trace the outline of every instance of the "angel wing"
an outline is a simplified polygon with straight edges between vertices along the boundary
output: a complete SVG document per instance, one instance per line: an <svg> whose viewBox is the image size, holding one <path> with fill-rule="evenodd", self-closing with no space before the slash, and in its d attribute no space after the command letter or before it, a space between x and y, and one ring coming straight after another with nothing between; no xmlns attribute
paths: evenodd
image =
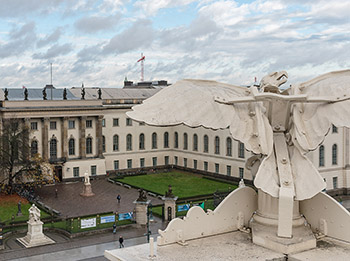
<svg viewBox="0 0 350 261"><path fill-rule="evenodd" d="M229 127L231 133L234 139L239 140L245 144L246 149L252 151L257 154L269 154L273 147L272 129L267 118L264 113L264 108L261 102L247 103L241 103L230 106L216 102L214 97L222 97L228 100L249 95L249 89L244 87L240 87L213 81L199 80L182 80L162 90L139 105L133 107L133 111L127 112L127 115L137 121L145 122L150 125L161 126L167 126L184 124L190 127L197 127L201 126L213 129L225 129Z"/></svg>
<svg viewBox="0 0 350 261"><path fill-rule="evenodd" d="M305 152L314 150L322 143L332 124L337 126L350 127L350 117L343 117L350 114L350 100L345 99L343 98L350 97L350 70L346 70L344 71L340 71L328 73L306 82L292 87L292 94L305 94L309 97L323 97L330 100L334 100L337 102L329 102L303 103L295 104L292 115L294 124L291 130L291 134L293 138L293 143L298 145ZM338 102L337 100L343 100Z"/></svg>

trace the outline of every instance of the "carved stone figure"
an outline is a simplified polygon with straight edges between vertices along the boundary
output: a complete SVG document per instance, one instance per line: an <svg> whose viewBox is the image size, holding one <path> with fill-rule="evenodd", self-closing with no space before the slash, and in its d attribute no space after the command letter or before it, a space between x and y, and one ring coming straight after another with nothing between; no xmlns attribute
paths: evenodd
<svg viewBox="0 0 350 261"><path fill-rule="evenodd" d="M84 175L84 184L90 184L90 180L89 176L87 172L85 172Z"/></svg>
<svg viewBox="0 0 350 261"><path fill-rule="evenodd" d="M47 98L46 89L44 88L42 92L43 96L43 100L47 100Z"/></svg>
<svg viewBox="0 0 350 261"><path fill-rule="evenodd" d="M98 99L102 99L102 91L100 87L98 90Z"/></svg>
<svg viewBox="0 0 350 261"><path fill-rule="evenodd" d="M250 163L260 164L253 184L263 192L279 200L278 225L278 236L291 238L293 208L293 204L313 197L323 190L326 186L323 179L306 155L309 151L314 150L322 143L332 124L339 126L350 127L350 117L343 117L350 113L350 70L327 73L305 83L293 85L282 92L279 87L287 81L288 74L284 71L271 73L263 78L259 88L252 86L248 88L204 80L182 80L156 94L142 104L133 107L133 111L127 113L128 117L155 126L169 126L183 124L192 127L202 126L213 129L229 129L233 138L242 142L247 150L262 156L261 160L255 160ZM283 227L288 227L283 233L279 230Z"/></svg>
<svg viewBox="0 0 350 261"><path fill-rule="evenodd" d="M40 221L40 210L34 205L36 204L32 204L32 205L29 209L29 222L36 222Z"/></svg>
<svg viewBox="0 0 350 261"><path fill-rule="evenodd" d="M17 216L22 216L21 205L21 200L19 200L18 205L18 209Z"/></svg>
<svg viewBox="0 0 350 261"><path fill-rule="evenodd" d="M146 202L147 200L147 196L146 191L145 191L142 189L140 189L139 192L139 196L137 200L137 201L141 201Z"/></svg>
<svg viewBox="0 0 350 261"><path fill-rule="evenodd" d="M68 89L64 88L63 93L63 99L66 100L67 100L67 90Z"/></svg>
<svg viewBox="0 0 350 261"><path fill-rule="evenodd" d="M27 88L24 88L24 100L28 100L28 92Z"/></svg>
<svg viewBox="0 0 350 261"><path fill-rule="evenodd" d="M81 95L81 99L84 100L85 98L85 91L84 84L82 84Z"/></svg>
<svg viewBox="0 0 350 261"><path fill-rule="evenodd" d="M175 197L172 191L172 187L169 183L168 189L169 190L165 192L165 197L171 198Z"/></svg>
<svg viewBox="0 0 350 261"><path fill-rule="evenodd" d="M4 93L4 99L7 100L8 100L8 90L9 89L5 88Z"/></svg>

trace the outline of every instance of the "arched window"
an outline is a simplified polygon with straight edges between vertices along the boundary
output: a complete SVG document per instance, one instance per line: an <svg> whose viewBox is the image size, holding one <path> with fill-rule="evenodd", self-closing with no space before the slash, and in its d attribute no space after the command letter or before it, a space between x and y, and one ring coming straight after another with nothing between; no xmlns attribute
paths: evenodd
<svg viewBox="0 0 350 261"><path fill-rule="evenodd" d="M89 136L86 140L86 154L92 154L92 138L90 137Z"/></svg>
<svg viewBox="0 0 350 261"><path fill-rule="evenodd" d="M106 141L105 136L102 136L102 151L105 152L106 152Z"/></svg>
<svg viewBox="0 0 350 261"><path fill-rule="evenodd" d="M157 133L153 132L155 133L152 133L152 149L157 149Z"/></svg>
<svg viewBox="0 0 350 261"><path fill-rule="evenodd" d="M232 139L229 137L227 137L226 142L226 155L228 156L232 156Z"/></svg>
<svg viewBox="0 0 350 261"><path fill-rule="evenodd" d="M215 154L220 154L220 139L217 135L215 138Z"/></svg>
<svg viewBox="0 0 350 261"><path fill-rule="evenodd" d="M118 135L114 135L113 138L113 151L118 151L119 149L119 137Z"/></svg>
<svg viewBox="0 0 350 261"><path fill-rule="evenodd" d="M244 143L240 142L238 142L238 157L240 158L244 158L245 156L245 150Z"/></svg>
<svg viewBox="0 0 350 261"><path fill-rule="evenodd" d="M187 133L184 133L183 136L183 140L184 138L183 143L184 141L183 145L183 149L186 150L188 149L188 137Z"/></svg>
<svg viewBox="0 0 350 261"><path fill-rule="evenodd" d="M35 140L34 139L31 143L31 154L32 158L34 156L38 153L38 142Z"/></svg>
<svg viewBox="0 0 350 261"><path fill-rule="evenodd" d="M324 158L324 147L322 144L319 149L319 166L321 167L325 165Z"/></svg>
<svg viewBox="0 0 350 261"><path fill-rule="evenodd" d="M170 133L166 132L164 134L164 148L169 148L169 134Z"/></svg>
<svg viewBox="0 0 350 261"><path fill-rule="evenodd" d="M50 141L50 159L57 159L57 140L54 138L53 137Z"/></svg>
<svg viewBox="0 0 350 261"><path fill-rule="evenodd" d="M199 135L195 134L193 136L193 151L198 151L198 136Z"/></svg>
<svg viewBox="0 0 350 261"><path fill-rule="evenodd" d="M209 152L209 139L207 135L204 135L203 140L204 146L203 151L205 152Z"/></svg>
<svg viewBox="0 0 350 261"><path fill-rule="evenodd" d="M335 143L332 147L332 165L337 165L337 146Z"/></svg>
<svg viewBox="0 0 350 261"><path fill-rule="evenodd" d="M127 151L131 151L132 149L132 135L130 134L129 133L126 137L126 149Z"/></svg>
<svg viewBox="0 0 350 261"><path fill-rule="evenodd" d="M145 136L142 132L139 136L139 148L140 150L144 150L145 148Z"/></svg>
<svg viewBox="0 0 350 261"><path fill-rule="evenodd" d="M178 148L178 134L176 131L174 134L174 148Z"/></svg>
<svg viewBox="0 0 350 261"><path fill-rule="evenodd" d="M70 138L68 142L68 149L69 155L75 155L75 142L74 138Z"/></svg>

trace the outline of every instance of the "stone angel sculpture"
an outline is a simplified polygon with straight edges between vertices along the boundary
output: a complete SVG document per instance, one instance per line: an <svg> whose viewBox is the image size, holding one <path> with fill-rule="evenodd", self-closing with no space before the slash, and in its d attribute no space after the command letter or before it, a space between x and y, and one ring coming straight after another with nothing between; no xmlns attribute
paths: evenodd
<svg viewBox="0 0 350 261"><path fill-rule="evenodd" d="M201 126L215 130L228 128L233 138L244 143L246 149L261 156L262 160L254 181L255 186L273 197L279 198L282 203L293 207L293 200L303 200L311 198L325 188L325 183L321 176L305 154L310 151L314 150L322 143L332 124L339 126L350 127L350 117L344 117L350 113L350 70L344 70L325 74L304 83L293 85L287 90L281 91L279 87L287 81L288 74L284 71L272 73L264 77L259 86L243 87L206 80L182 80L162 90L139 105L133 107L133 111L127 113L128 117L155 126L168 126L184 124L190 127L197 127Z"/></svg>

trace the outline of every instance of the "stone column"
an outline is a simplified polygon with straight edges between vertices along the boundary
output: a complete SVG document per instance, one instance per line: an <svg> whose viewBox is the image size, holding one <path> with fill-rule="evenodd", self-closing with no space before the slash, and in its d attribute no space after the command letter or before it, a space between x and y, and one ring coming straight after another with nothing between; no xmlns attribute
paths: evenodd
<svg viewBox="0 0 350 261"><path fill-rule="evenodd" d="M162 197L162 199L164 202L164 220L166 221L170 221L176 217L176 199L177 201L178 197Z"/></svg>
<svg viewBox="0 0 350 261"><path fill-rule="evenodd" d="M103 158L102 138L102 123L103 115L99 115L97 119L96 128L96 143L97 153L97 157L102 158Z"/></svg>
<svg viewBox="0 0 350 261"><path fill-rule="evenodd" d="M133 202L135 205L135 216L136 224L141 225L146 225L147 223L147 212L148 206L151 200L143 201L139 201L137 200Z"/></svg>
<svg viewBox="0 0 350 261"><path fill-rule="evenodd" d="M42 157L44 160L48 160L48 132L49 118L46 117L42 119Z"/></svg>
<svg viewBox="0 0 350 261"><path fill-rule="evenodd" d="M27 147L22 148L22 153L23 153L22 155L27 157L29 159L31 155L30 146L29 134L30 132L30 122L29 118L25 118L23 119L24 121L24 126L27 130L26 134L25 135L23 138L24 143L29 145L29 147ZM24 148L26 148L27 151L24 151Z"/></svg>
<svg viewBox="0 0 350 261"><path fill-rule="evenodd" d="M61 143L62 149L62 156L64 159L68 159L68 117L63 117L62 120L63 122L61 130L62 140L62 145Z"/></svg>
<svg viewBox="0 0 350 261"><path fill-rule="evenodd" d="M80 158L84 159L85 157L86 159L86 116L82 116L81 118L80 116L79 129L79 148Z"/></svg>

